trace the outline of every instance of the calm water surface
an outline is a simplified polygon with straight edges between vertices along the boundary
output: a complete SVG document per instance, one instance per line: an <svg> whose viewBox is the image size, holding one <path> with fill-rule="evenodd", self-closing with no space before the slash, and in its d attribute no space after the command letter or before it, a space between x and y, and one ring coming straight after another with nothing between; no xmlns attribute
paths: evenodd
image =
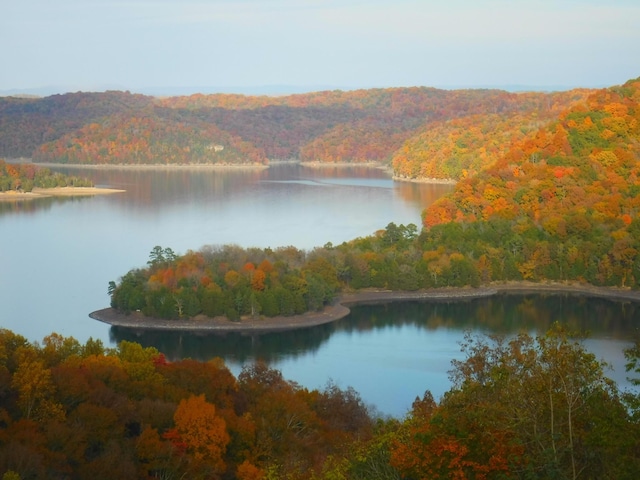
<svg viewBox="0 0 640 480"><path fill-rule="evenodd" d="M348 317L334 323L308 329L252 337L239 334L216 336L183 335L178 333L145 333L113 328L113 339L134 341L161 349L170 358L192 358L207 360L215 356L222 357L233 372L238 374L244 364L260 359L281 370L285 376L311 388L322 388L330 378L343 387L352 386L383 413L401 416L407 412L416 396L422 396L428 388L437 399L451 387L448 377L452 359L462 359L459 343L466 333L500 335L512 335L525 331L533 335L543 334L556 322L561 322L573 331L588 334L584 345L598 357L616 368L605 372L625 389L629 387L624 370L623 349L630 345L629 338L640 325L640 304L569 295L504 295L461 302L402 302L383 305L353 307Z"/></svg>
<svg viewBox="0 0 640 480"><path fill-rule="evenodd" d="M450 190L450 186L393 182L384 171L366 168L310 169L292 164L261 170L169 170L155 171L58 169L91 178L97 185L125 189L127 193L85 198L55 199L0 204L0 325L37 342L53 331L85 341L90 337L102 339L108 346L126 338L159 348L172 358L192 357L203 359L221 355L236 374L244 363L263 358L289 378L311 388L322 387L330 378L342 387L354 386L366 402L376 405L384 414L403 415L415 397L429 388L437 397L449 388L447 376L451 360L459 356L459 343L466 329L483 332L515 325L519 329L524 318L571 317L577 319L589 317L588 312L599 312L598 318L624 318L624 328L612 327L610 322L589 341L590 348L617 366L616 375L623 379L621 350L628 345L632 330L640 324L635 308L604 301L576 311L568 308L582 303L574 298L544 309L537 296L511 308L505 299L469 304L407 304L356 308L348 318L334 324L308 330L252 338L233 334L225 337L151 334L136 336L89 319L88 312L108 306L107 284L132 268L144 266L154 245L173 248L178 253L208 245L232 243L245 247L275 247L291 245L306 249L369 235L391 222L420 224L420 213L425 207ZM535 331L537 324L526 327Z"/></svg>
<svg viewBox="0 0 640 480"><path fill-rule="evenodd" d="M308 250L331 242L336 244L360 236L370 235L390 222L420 224L420 210L448 190L448 186L395 183L382 170L366 168L318 169L289 165L260 170L81 170L68 168L59 170L90 177L97 185L125 189L127 193L71 199L50 199L13 203L0 203L0 324L33 340L40 340L53 331L84 341L91 336L109 341L108 327L87 319L88 312L108 306L107 284L135 267L144 266L154 245L173 248L179 254L202 246L233 243L245 247L275 247L291 245Z"/></svg>

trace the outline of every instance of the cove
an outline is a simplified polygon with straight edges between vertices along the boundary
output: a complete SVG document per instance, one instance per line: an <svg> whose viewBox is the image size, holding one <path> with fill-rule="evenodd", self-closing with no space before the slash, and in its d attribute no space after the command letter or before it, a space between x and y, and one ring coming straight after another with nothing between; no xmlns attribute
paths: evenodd
<svg viewBox="0 0 640 480"><path fill-rule="evenodd" d="M323 387L330 378L342 387L353 386L365 400L386 414L402 416L417 395L430 388L436 398L449 388L447 374L452 359L460 355L459 343L466 331L512 333L525 324L526 328L544 328L552 319L571 321L578 326L581 318L592 318L587 327L593 334L587 345L615 366L615 381L624 381L622 349L629 345L639 322L635 304L572 296L547 306L540 296L525 296L516 301L496 297L482 301L455 303L400 303L352 308L351 314L343 320L307 331L255 337L154 334L137 336L128 331L120 331L88 317L88 313L109 306L108 281L116 280L132 268L144 266L154 245L173 248L178 254L207 245L234 243L244 247L277 247L291 245L305 249L373 234L390 223L419 225L421 210L451 190L452 186L395 182L383 170L361 167L314 169L296 165L285 165L254 171L207 171L180 169L163 171L95 170L60 167L55 170L89 177L97 186L126 190L114 196L54 198L0 204L0 325L37 343L53 332L85 342L90 336L111 347L124 338L163 350L169 358L224 358L233 372L239 373L243 365L261 357L289 379L309 388ZM539 317L539 324L522 322Z"/></svg>
<svg viewBox="0 0 640 480"><path fill-rule="evenodd" d="M234 374L238 375L244 365L260 360L281 371L286 378L309 388L322 388L330 378L341 387L353 386L365 400L383 414L401 417L406 413L415 398L429 389L437 399L451 387L448 377L452 359L461 359L460 344L466 333L477 334L514 335L522 331L535 335L545 333L554 322L560 322L572 331L586 333L585 346L600 359L606 360L613 368L606 373L623 388L627 388L623 352L640 326L640 303L572 294L516 294L512 293L467 300L428 302L407 301L373 305L354 306L348 316L335 322L311 328L252 336L235 333L220 335L190 334L171 332L133 332L129 329L113 327L109 331L113 341L129 340L157 348L170 359L191 358L205 361L215 357L222 358Z"/></svg>

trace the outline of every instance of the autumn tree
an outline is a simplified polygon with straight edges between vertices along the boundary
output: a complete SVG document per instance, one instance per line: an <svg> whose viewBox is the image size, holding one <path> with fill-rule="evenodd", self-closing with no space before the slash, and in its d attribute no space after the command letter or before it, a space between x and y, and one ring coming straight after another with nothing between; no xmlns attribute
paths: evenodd
<svg viewBox="0 0 640 480"><path fill-rule="evenodd" d="M27 347L21 347L16 353L17 357L17 368L13 376L12 385L18 393L18 403L26 419L35 419L44 420L52 418L64 418L64 412L63 407L54 400L55 387L51 379L51 371L43 363L35 349Z"/></svg>
<svg viewBox="0 0 640 480"><path fill-rule="evenodd" d="M208 472L214 476L224 471L225 467L224 455L228 444L230 440L225 421L217 415L215 406L205 400L204 395L196 395L182 400L179 404L174 416L177 441L184 444L187 452L192 458L194 462L193 468L197 471Z"/></svg>
<svg viewBox="0 0 640 480"><path fill-rule="evenodd" d="M509 339L491 336L491 342L468 336L462 346L467 359L455 361L451 377L454 386L445 396L423 427L425 435L412 438L427 449L433 448L448 452L448 463L442 463L444 457L438 455L437 464L419 464L430 472L438 471L441 476L456 472L464 476L481 474L488 477L502 471L525 479L529 476L544 477L559 475L563 478L578 478L587 475L591 478L624 477L631 467L612 460L611 448L624 458L632 458L633 446L619 438L612 438L608 425L616 425L621 436L631 432L631 425L611 380L604 376L604 366L561 326L555 325L550 331L535 338L524 333ZM405 448L404 454L411 456Z"/></svg>

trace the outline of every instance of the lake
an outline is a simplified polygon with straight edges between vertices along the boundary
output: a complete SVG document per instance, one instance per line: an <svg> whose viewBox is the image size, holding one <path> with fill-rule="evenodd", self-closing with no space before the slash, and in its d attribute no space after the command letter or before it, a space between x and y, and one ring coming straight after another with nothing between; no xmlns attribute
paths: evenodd
<svg viewBox="0 0 640 480"><path fill-rule="evenodd" d="M291 245L308 250L330 242L336 244L373 233L391 223L420 225L420 213L425 207L453 188L449 185L394 182L384 170L362 167L311 168L289 164L258 170L230 170L176 169L167 170L81 169L61 166L55 170L89 177L99 186L125 189L127 193L81 198L48 199L0 204L0 325L37 342L53 331L83 341L93 336L112 346L124 338L157 347L170 358L222 356L234 373L238 374L243 364L262 357L288 378L310 388L323 387L330 378L341 387L353 386L367 403L373 404L383 413L402 416L415 398L429 388L436 398L449 388L447 373L452 359L459 357L459 343L467 329L478 332L514 331L523 326L537 332L548 318L593 319L583 327L594 331L588 347L616 366L615 379L624 381L622 350L640 323L637 308L628 304L572 297L496 298L450 304L396 304L358 307L343 321L308 330L259 337L147 334L139 337L88 318L90 312L108 306L107 284L132 268L144 266L154 245L171 248L178 253L208 245L232 243L245 247L275 247ZM522 323L529 317L543 319L541 324ZM603 318L618 319L622 323L603 322Z"/></svg>

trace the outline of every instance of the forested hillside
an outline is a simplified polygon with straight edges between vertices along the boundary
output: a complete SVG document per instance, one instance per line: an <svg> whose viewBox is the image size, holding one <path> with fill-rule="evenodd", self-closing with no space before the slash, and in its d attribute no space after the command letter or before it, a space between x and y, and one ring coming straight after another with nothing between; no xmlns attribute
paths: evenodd
<svg viewBox="0 0 640 480"><path fill-rule="evenodd" d="M236 378L219 358L204 363L191 360L168 361L157 349L125 341L112 349L91 338L84 343L54 333L34 344L8 330L0 329L0 471L5 479L126 479L181 478L231 480L324 480L328 479L375 480L475 478L492 479L511 478L634 479L639 469L639 395L620 392L604 373L604 365L558 325L536 338L523 334L509 341L469 337L462 347L464 358L453 362L452 388L437 402L427 390L404 418L382 418L366 406L356 391L329 383L322 389L309 390L285 379L280 372L260 363L246 366ZM626 352L635 380L639 372L640 343Z"/></svg>
<svg viewBox="0 0 640 480"><path fill-rule="evenodd" d="M453 193L432 205L424 213L425 238L448 249L463 252L468 258L483 259L492 267L480 274L484 279L512 277L539 280L545 279L586 281L593 284L638 287L640 280L640 114L640 80L635 79L622 86L598 91L589 96L587 101L561 113L558 119L544 126L528 137L511 145L507 152L492 167L458 183Z"/></svg>
<svg viewBox="0 0 640 480"><path fill-rule="evenodd" d="M232 247L205 249L179 256L158 247L153 251L147 268L133 270L111 286L112 306L121 311L141 310L145 315L169 318L224 315L233 320L245 315L290 315L320 308L341 291L371 287L400 290L455 286L477 286L495 281L531 280L587 283L595 286L640 287L640 81L634 79L623 86L594 92L583 102L560 113L558 118L502 148L506 152L491 166L459 182L453 193L435 203L424 212L424 229L419 233L415 225L390 225L370 237L360 238L335 246L329 245L306 252L291 247L277 250L243 249Z"/></svg>
<svg viewBox="0 0 640 480"><path fill-rule="evenodd" d="M0 156L6 158L31 157L41 145L55 140L88 124L110 116L136 111L144 110L152 104L152 98L120 92L108 92L106 93L73 93L62 95L55 95L41 99L25 98L0 97Z"/></svg>
<svg viewBox="0 0 640 480"><path fill-rule="evenodd" d="M495 113L490 109L484 112L432 124L420 130L418 134L406 141L393 157L392 164L395 175L407 179L456 179L471 176L488 167L504 155L514 142L520 141L534 134L541 126L557 118L559 114L569 106L584 101L591 92L587 90L573 90L569 92L554 93L546 95L523 93L517 96L522 105L521 109Z"/></svg>
<svg viewBox="0 0 640 480"><path fill-rule="evenodd" d="M421 87L348 91L331 91L278 97L229 95L194 95L186 97L156 98L120 92L66 94L39 99L0 98L0 154L9 157L33 157L36 161L91 164L169 164L177 163L263 164L271 160L295 160L336 163L353 162L374 162L388 164L404 143L413 138L395 157L394 166L400 176L421 177L426 173L437 178L458 177L462 169L477 169L492 161L493 157L465 166L471 159L456 159L460 152L453 152L445 162L460 164L453 169L446 165L440 172L437 167L415 167L426 159L431 161L429 152L435 147L422 148L426 142L430 143L433 128L439 133L452 127L442 123L460 118L463 124L473 115L482 130L491 129L497 118L508 123L508 128L525 133L539 121L582 99L585 94L582 90L550 95L542 92L517 94L496 90L443 90Z"/></svg>

